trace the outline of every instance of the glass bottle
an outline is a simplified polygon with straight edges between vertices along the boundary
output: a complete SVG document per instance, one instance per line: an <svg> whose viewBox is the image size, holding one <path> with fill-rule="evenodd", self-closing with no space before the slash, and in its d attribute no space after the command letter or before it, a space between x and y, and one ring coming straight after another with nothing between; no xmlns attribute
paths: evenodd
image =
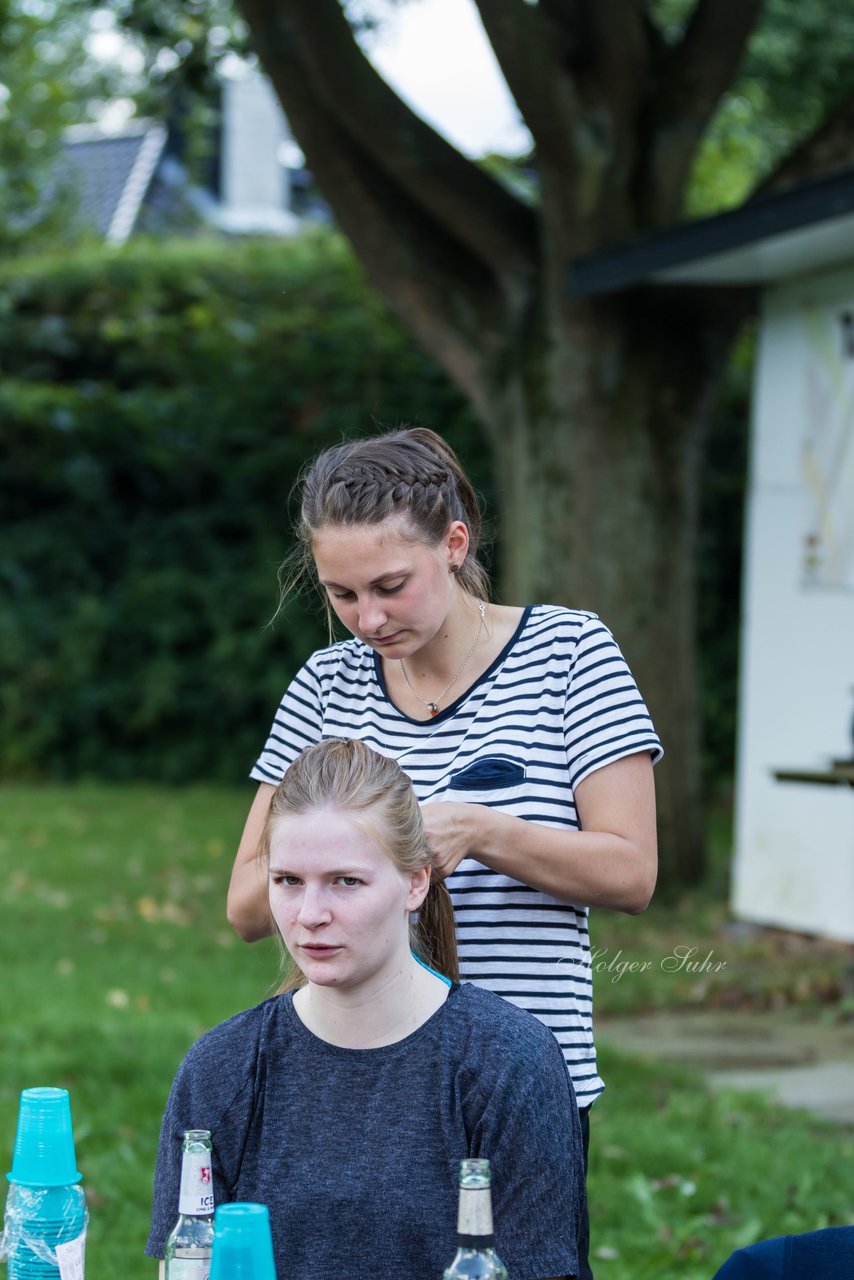
<svg viewBox="0 0 854 1280"><path fill-rule="evenodd" d="M213 1191L211 1133L207 1130L189 1130L184 1133L179 1202L179 1216L165 1243L164 1254L166 1280L208 1280L211 1263L214 1223L214 1195Z"/></svg>
<svg viewBox="0 0 854 1280"><path fill-rule="evenodd" d="M508 1280L508 1272L494 1250L494 1242L489 1161L484 1159L466 1159L461 1162L458 1219L458 1250L450 1266L443 1274L443 1280Z"/></svg>

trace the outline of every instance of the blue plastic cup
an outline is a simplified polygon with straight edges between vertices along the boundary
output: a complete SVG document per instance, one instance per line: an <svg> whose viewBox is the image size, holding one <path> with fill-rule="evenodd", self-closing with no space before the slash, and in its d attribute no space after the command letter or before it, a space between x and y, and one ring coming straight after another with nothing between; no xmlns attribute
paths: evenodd
<svg viewBox="0 0 854 1280"><path fill-rule="evenodd" d="M266 1205L244 1202L236 1202L216 1206L210 1280L276 1280L269 1212Z"/></svg>
<svg viewBox="0 0 854 1280"><path fill-rule="evenodd" d="M7 1175L8 1180L21 1186L45 1188L66 1186L80 1181L82 1175L77 1169L72 1125L69 1092L64 1088L38 1087L23 1090L20 1097L17 1131L11 1171Z"/></svg>
<svg viewBox="0 0 854 1280"><path fill-rule="evenodd" d="M4 1217L5 1241L8 1258L8 1280L60 1280L56 1250L58 1245L77 1240L84 1235L87 1221L86 1203L82 1187L77 1184L70 1184L63 1187L35 1188L12 1183L8 1192Z"/></svg>

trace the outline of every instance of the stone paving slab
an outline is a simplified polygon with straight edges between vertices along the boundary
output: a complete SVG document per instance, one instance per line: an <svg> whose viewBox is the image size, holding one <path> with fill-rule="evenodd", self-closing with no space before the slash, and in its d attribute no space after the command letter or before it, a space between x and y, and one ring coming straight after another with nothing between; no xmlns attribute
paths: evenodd
<svg viewBox="0 0 854 1280"><path fill-rule="evenodd" d="M825 1062L810 1066L770 1070L734 1071L718 1071L707 1074L707 1079L713 1088L729 1087L767 1093L783 1106L808 1109L814 1114L846 1124L854 1125L854 1065L843 1062Z"/></svg>
<svg viewBox="0 0 854 1280"><path fill-rule="evenodd" d="M815 1013L685 1011L616 1018L598 1018L594 1026L597 1042L636 1056L681 1063L701 1071L713 1087L732 1087L767 1092L783 1105L801 1107L823 1117L854 1125L854 1022L833 1022Z"/></svg>

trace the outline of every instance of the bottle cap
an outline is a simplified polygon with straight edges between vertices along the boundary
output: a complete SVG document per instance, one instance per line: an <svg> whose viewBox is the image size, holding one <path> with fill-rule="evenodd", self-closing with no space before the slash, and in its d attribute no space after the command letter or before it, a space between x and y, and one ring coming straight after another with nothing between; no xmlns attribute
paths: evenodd
<svg viewBox="0 0 854 1280"><path fill-rule="evenodd" d="M210 1280L276 1280L269 1212L266 1205L244 1202L235 1202L217 1206L214 1221L214 1235L210 1274Z"/></svg>
<svg viewBox="0 0 854 1280"><path fill-rule="evenodd" d="M65 1186L80 1181L82 1175L77 1169L72 1125L69 1093L65 1088L37 1087L23 1090L20 1097L17 1131L11 1171L7 1175L9 1181L25 1187L39 1187L43 1188Z"/></svg>

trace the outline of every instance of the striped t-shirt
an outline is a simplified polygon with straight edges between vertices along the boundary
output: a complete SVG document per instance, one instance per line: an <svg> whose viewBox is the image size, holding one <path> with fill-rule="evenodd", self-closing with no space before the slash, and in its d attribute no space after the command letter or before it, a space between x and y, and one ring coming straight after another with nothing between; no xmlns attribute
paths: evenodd
<svg viewBox="0 0 854 1280"><path fill-rule="evenodd" d="M573 790L590 773L618 759L645 750L658 760L662 749L631 673L611 633L595 614L551 606L527 606L512 638L484 674L455 701L426 722L404 715L388 697L378 654L355 638L316 652L299 672L283 697L264 750L250 774L255 781L277 783L300 751L318 740L334 737L357 738L398 762L411 779L419 801L454 800L494 806L509 814L547 826L579 829ZM462 976L532 1012L552 1030L564 1051L580 1106L587 1106L602 1092L592 1035L592 983L587 908L568 905L466 858L447 880L455 910Z"/></svg>

